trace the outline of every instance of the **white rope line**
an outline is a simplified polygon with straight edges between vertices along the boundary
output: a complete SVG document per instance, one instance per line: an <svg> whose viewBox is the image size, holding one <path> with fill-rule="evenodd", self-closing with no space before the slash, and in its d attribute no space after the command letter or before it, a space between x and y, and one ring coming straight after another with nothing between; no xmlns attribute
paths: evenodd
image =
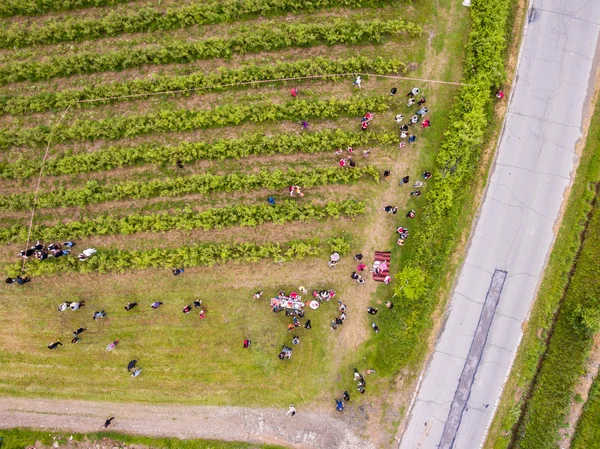
<svg viewBox="0 0 600 449"><path fill-rule="evenodd" d="M145 93L90 99L82 100L78 100L73 104L82 103L87 103L120 99L181 93L204 90L217 89L225 87L231 87L255 84L261 84L275 82L291 81L309 79L315 79L331 77L354 76L365 76L404 80L417 81L439 84L466 86L467 84L463 83L437 80L426 79L389 75L384 75L365 73L355 73L328 74L297 77L279 78L263 80L257 80L234 83L206 86L195 88Z"/></svg>
<svg viewBox="0 0 600 449"><path fill-rule="evenodd" d="M29 248L30 239L34 220L39 190L44 169L50 147L52 136L52 131L49 136L47 144L40 168L40 172L37 181L36 188L35 188L33 201L31 214L26 243L24 250L27 251ZM63 112L59 120L53 125L53 129L59 125L65 117L71 106L70 104ZM27 259L23 258L21 272L24 273L25 269L25 263Z"/></svg>
<svg viewBox="0 0 600 449"><path fill-rule="evenodd" d="M384 75L354 72L355 73L329 74L304 76L251 81L199 87L195 88L166 91L135 94L82 100L78 100L73 103L68 105L57 122L53 126L53 130L60 124L73 104L115 100L120 99L133 98L180 93L221 88L255 84L261 84L274 82L293 81L307 79L317 79L331 77L354 76L364 76L403 80L425 82L429 83L453 85L465 86L467 84L456 82L408 77L392 75ZM52 131L49 136L48 141L40 167L40 171L34 193L33 203L25 248L26 252L29 247L39 191L46 161L48 156L52 137ZM26 259L24 257L21 271L24 272Z"/></svg>

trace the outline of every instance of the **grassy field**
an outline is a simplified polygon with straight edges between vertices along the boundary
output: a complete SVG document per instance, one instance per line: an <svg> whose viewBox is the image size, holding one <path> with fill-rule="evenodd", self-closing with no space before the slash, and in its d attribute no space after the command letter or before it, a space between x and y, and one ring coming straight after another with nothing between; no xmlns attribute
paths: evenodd
<svg viewBox="0 0 600 449"><path fill-rule="evenodd" d="M292 402L330 409L332 396L351 386L352 366L364 369L382 362L377 351L365 361L362 354L374 347L365 344L373 334L365 310L368 304L390 295L391 287L354 283L349 276L356 266L350 255L362 251L369 265L373 251L394 248L396 226L407 224L406 211L419 208L423 198L410 198L411 186L398 186L401 177L409 173L412 184L424 170L433 167L438 148L450 123L448 115L459 87L455 85L420 83L433 127L412 129L418 140L402 149L377 135L399 135L393 117L400 112L407 118L417 109L406 105L405 94L415 82L364 76L362 90L352 86L353 77L276 82L215 89L214 84L328 73L366 72L459 81L469 24L468 11L449 0L424 0L417 2L323 2L312 10L288 10L179 27L100 36L68 42L55 38L1 51L0 182L1 261L4 273L13 273L18 265L39 168L49 138L48 173L40 181L40 205L35 214L33 240L41 236L49 243L54 229L64 241L64 228L73 229L78 249L97 247L105 272L91 262L85 274L69 269L54 270L54 261L27 264L31 273L40 273L26 286L5 285L0 291L0 346L0 395L195 404L284 406ZM293 257L254 257L255 261L211 265L212 259L182 258L188 245L247 243L262 245L317 238L324 240L343 237L351 248L336 269L326 267L328 248L297 247ZM312 289L333 288L348 307L346 323L334 333L328 325L338 313L336 300L306 314L313 328L287 332L288 317L271 313L267 300L281 289L289 291L303 285ZM364 201L364 212L352 218L332 212L327 218L302 213L286 223L264 222L260 207L270 195L281 205L295 179L306 189L300 204L324 208L327 202ZM390 180L346 179L333 184L313 172L298 178L297 172L336 169L339 158L333 151L353 144L358 169L392 170ZM70 99L153 93L180 87L209 89L183 95L133 97L71 107L58 127L54 128ZM45 20L78 25L84 18L105 17L109 7L52 13ZM194 214L213 217L219 208L254 206L241 223L228 216L207 227L195 223ZM180 215L186 213L178 227L135 227L128 222L134 216ZM301 340L289 362L277 360L277 352L297 334ZM207 318L181 314L183 306L202 298ZM134 269L151 265L139 254L164 248L158 269ZM86 306L77 312L55 310L62 301L85 300ZM360 119L372 107L376 118L366 134L359 131ZM144 371L134 380L125 370L128 361L135 358ZM112 18L140 10L136 2L116 7ZM33 30L35 18L6 19L15 30L18 22ZM185 274L174 278L168 268L185 260ZM77 345L69 344L72 330L87 327ZM324 140L327 130L343 130L347 138ZM388 203L400 207L396 217L381 210ZM60 339L66 346L50 352L45 345ZM107 319L93 322L92 312L105 309ZM122 224L116 231L108 231L107 218ZM394 251L394 271L402 250L410 248L410 237L405 248ZM256 135L271 137L276 144L258 143ZM85 232L76 230L94 219L96 226ZM120 345L110 353L104 348L116 338ZM300 97L292 102L290 87L298 87ZM128 313L122 307L131 301L140 305ZM254 342L248 351L241 347L245 337ZM251 299L256 290L265 290L262 300ZM210 183L192 177L212 173ZM300 120L308 120L309 130L300 132ZM153 301L165 302L159 310L150 310ZM389 380L398 368L382 373ZM398 87L398 95L390 97L390 88ZM372 150L368 159L361 156L364 149ZM213 259L228 260L229 252Z"/></svg>
<svg viewBox="0 0 600 449"><path fill-rule="evenodd" d="M596 104L595 110L561 227L554 246L543 281L509 379L506 386L485 447L489 449L502 449L510 447L555 447L559 430L564 428L564 420L573 399L573 387L584 367L586 354L591 344L591 335L573 330L572 310L578 303L585 304L588 290L597 288L595 275L588 270L594 270L594 241L597 237L597 205L593 208L592 204L596 197L596 187L600 179L600 105ZM561 312L556 317L556 311L560 306ZM582 240L584 230L587 241ZM515 427L518 421L520 425L519 431ZM582 260L588 254L588 260Z"/></svg>
<svg viewBox="0 0 600 449"><path fill-rule="evenodd" d="M37 441L49 448L55 443L63 445L72 440L81 443L81 449L95 448L98 443L104 447L112 446L135 445L139 447L147 447L168 449L173 448L198 449L281 449L281 446L273 445L260 445L248 443L198 440L180 440L172 438L152 438L120 434L112 432L105 432L93 434L66 434L55 432L40 431L29 429L10 429L0 431L0 437L3 438L2 449L21 449L34 446Z"/></svg>

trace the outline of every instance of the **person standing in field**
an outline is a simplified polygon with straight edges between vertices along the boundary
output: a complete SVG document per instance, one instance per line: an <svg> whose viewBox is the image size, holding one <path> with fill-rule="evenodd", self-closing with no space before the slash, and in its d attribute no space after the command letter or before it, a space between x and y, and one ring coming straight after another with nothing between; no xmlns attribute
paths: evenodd
<svg viewBox="0 0 600 449"><path fill-rule="evenodd" d="M291 404L287 413L286 412L286 416L291 415L293 417L296 413L296 409L294 405L292 404Z"/></svg>

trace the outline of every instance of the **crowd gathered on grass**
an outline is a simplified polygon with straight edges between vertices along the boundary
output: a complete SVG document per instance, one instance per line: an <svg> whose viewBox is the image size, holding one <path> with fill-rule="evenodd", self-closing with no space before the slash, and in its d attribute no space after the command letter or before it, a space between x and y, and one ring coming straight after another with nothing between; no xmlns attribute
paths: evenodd
<svg viewBox="0 0 600 449"><path fill-rule="evenodd" d="M335 299L338 304L338 314L331 319L329 326L334 332L348 320L348 306L339 298L334 290L329 288L319 288L312 290L312 297L305 299L309 291L305 286L299 286L297 291L287 293L281 290L270 299L269 306L274 313L284 312L290 321L286 327L291 340L283 344L277 356L281 361L291 361L295 348L301 347L301 341L310 337L311 320L304 315L310 310L312 314L325 302ZM394 118L398 134L398 148L416 144L418 129L426 130L432 123L427 117L429 110L420 88L414 87L406 95L406 100L394 100L399 90L395 87L390 90L391 101L385 100L386 104L412 109L418 108L405 123L403 113L397 113ZM31 277L26 275L29 259L35 259L37 263L70 256L76 242L70 240L62 243L54 242L46 244L39 240L35 244L19 252L18 256L22 259L22 273L15 277L6 278L6 283L21 285L31 281ZM266 205L254 208L252 212L267 215L284 205L283 213L291 214L299 207L314 207L303 201L309 189L304 185L293 184L288 186L289 200L279 201L272 195L268 196ZM350 275L350 279L364 286L369 277L364 272L371 273L373 278L387 285L393 282L389 273L391 260L375 260L367 272L366 257L360 252L353 256L357 267ZM358 159L352 144L334 151L337 169L341 173L359 170L358 165L368 162L372 153L370 149L364 149ZM81 233L81 224L71 225L67 223L53 228L34 227L35 233L48 237L66 235L70 232L75 232L79 235L94 234L94 230ZM331 203L324 209L325 215L354 214L364 211L364 204L351 201L345 203L345 208L340 209ZM199 319L207 319L207 308L202 299L197 298L180 311L187 316L195 310ZM85 301L64 301L56 308L59 313L70 311L78 313L85 305ZM410 195L416 197L420 196L427 180L432 177L432 173L426 170L414 184ZM369 132L370 125L376 119L375 113L367 111L358 124L360 132ZM370 326L375 335L386 330L379 327L375 318L380 311L375 307L368 307L366 311L372 318ZM138 377L143 371L136 358L123 365L132 377ZM398 235L397 244L403 247L409 235L408 227L404 224L395 228ZM77 261L83 264L99 252L94 248L86 248L77 255ZM360 395L366 392L366 381L355 367L353 377ZM344 403L350 402L350 393L346 390L335 400L336 411L344 411ZM72 331L71 344L77 344L84 338L86 329L85 324ZM336 269L344 251L331 253L327 266L331 269ZM90 317L94 320L103 320L110 314L110 310L94 310ZM396 216L399 209L396 205L386 205L381 208L384 213ZM114 339L107 344L105 351L112 351L123 343L122 339ZM241 343L241 349L252 350L252 336L247 336ZM154 310L169 306L160 301L154 301L145 306ZM388 182L392 174L391 170L385 170L377 176L384 182ZM293 100L297 100L303 93L296 87L292 87L289 92ZM184 265L171 269L172 276L180 276L186 272ZM358 89L364 89L362 77L358 75L352 84ZM52 351L65 345L58 339L47 346ZM129 302L122 307L128 312L141 305L136 302ZM399 187L410 184L411 176L406 174L401 177ZM308 130L310 125L306 120L302 120L300 139ZM416 218L416 209L406 211L405 220ZM15 236L29 234L30 229L13 229ZM257 291L251 295L256 300L261 300L265 291ZM230 210L223 217L221 226L232 217ZM335 171L327 171L323 183L328 184L327 174L338 177ZM207 229L215 225L204 224L201 220L197 226ZM387 310L392 310L394 305L389 299L385 305ZM288 414L292 416L296 414L295 406L291 405ZM366 374L375 374L375 369L367 369ZM172 214L162 216L171 220ZM213 211L207 219L213 220ZM120 221L113 218L116 227ZM373 170L370 165L365 165L366 169ZM195 214L189 211L188 218ZM368 142L369 138L358 141ZM310 188L315 183L307 183ZM57 206L62 201L57 198ZM144 215L138 219L144 221ZM233 221L229 226L237 224Z"/></svg>

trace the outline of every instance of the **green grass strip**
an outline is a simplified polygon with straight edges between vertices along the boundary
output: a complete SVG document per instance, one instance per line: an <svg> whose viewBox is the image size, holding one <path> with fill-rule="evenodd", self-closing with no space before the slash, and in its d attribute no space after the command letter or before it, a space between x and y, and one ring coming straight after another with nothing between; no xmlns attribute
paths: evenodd
<svg viewBox="0 0 600 449"><path fill-rule="evenodd" d="M191 110L187 109L165 110L143 115L117 116L100 120L75 120L72 125L62 124L53 127L39 126L32 128L11 128L0 131L0 147L5 149L15 146L28 146L41 145L47 142L51 134L53 143L102 139L112 140L150 133L181 132L217 127L236 125L246 122L260 123L287 120L295 120L319 118L337 118L341 116L361 116L368 112L382 112L388 110L395 98L389 96L353 97L346 100L340 100L333 98L329 100L294 100L279 104L259 104L220 106L210 110Z"/></svg>
<svg viewBox="0 0 600 449"><path fill-rule="evenodd" d="M372 143L388 144L395 143L398 138L396 133L384 132L353 132L336 129L309 133L284 133L267 136L263 134L251 134L238 139L223 139L212 142L183 142L176 145L144 144L135 147L119 146L107 147L91 153L65 154L58 157L47 159L44 165L44 175L66 175L110 170L121 167L145 164L172 165L179 161L186 164L202 160L218 160L246 158L252 156L266 156L278 154L304 153L309 154L320 153L350 146L360 146ZM20 156L14 162L0 163L0 179L25 179L39 174L41 161L33 159L29 156Z"/></svg>
<svg viewBox="0 0 600 449"><path fill-rule="evenodd" d="M162 268L208 266L230 262L257 262L264 259L271 259L277 262L302 259L308 257L327 256L336 251L343 255L349 253L350 245L346 238L341 238L293 240L285 243L266 243L262 244L246 243L224 243L220 244L206 243L171 249L159 249L124 251L119 250L101 249L87 261L80 261L73 255L41 261L29 258L26 265L26 273L31 276L52 275L67 273L92 273L123 272L129 269ZM6 268L9 275L19 274L21 266L19 261Z"/></svg>
<svg viewBox="0 0 600 449"><path fill-rule="evenodd" d="M207 230L237 226L248 227L255 227L268 222L282 224L295 221L306 222L312 220L337 219L343 216L352 218L365 213L365 203L350 199L339 202L331 201L325 204L306 203L290 200L285 200L272 205L266 203L254 205L240 205L209 209L201 212L195 212L190 208L159 214L134 214L119 218L109 214L82 221L71 221L52 226L36 225L32 228L31 240L51 241L79 238L91 236L120 235L128 235L140 232L165 232L173 230L187 231L197 229ZM0 243L27 241L29 227L25 225L16 225L9 228L0 228Z"/></svg>
<svg viewBox="0 0 600 449"><path fill-rule="evenodd" d="M35 22L25 28L22 23L15 23L0 30L0 48L19 48L36 45L97 39L128 33L164 31L186 28L195 25L206 25L260 17L267 17L303 11L312 12L319 9L334 7L356 8L381 6L391 2L389 0L304 0L300 3L296 0L255 0L251 2L245 0L190 3L169 8L165 11L148 6L126 13L120 11L112 12L100 18L80 16L62 17L42 22Z"/></svg>
<svg viewBox="0 0 600 449"><path fill-rule="evenodd" d="M571 449L600 449L600 376L597 376L590 390L587 401L585 405L581 416L577 424L574 436L571 445Z"/></svg>
<svg viewBox="0 0 600 449"><path fill-rule="evenodd" d="M129 2L133 0L2 0L0 3L0 17L10 17L20 15L38 15L53 11L65 11L91 7L111 6Z"/></svg>
<svg viewBox="0 0 600 449"><path fill-rule="evenodd" d="M0 432L3 439L2 449L22 449L28 447L34 447L37 441L47 446L52 446L56 441L62 446L67 444L71 437L77 442L89 441L102 447L106 444L105 439L117 442L117 446L138 445L160 449L284 449L280 445L264 445L255 443L233 442L194 439L188 440L181 440L173 438L157 438L129 435L112 432L102 432L83 434L68 432L53 432L21 428L17 429L12 429L4 429Z"/></svg>
<svg viewBox="0 0 600 449"><path fill-rule="evenodd" d="M234 173L225 175L203 174L149 181L130 181L108 186L101 185L96 181L89 181L84 188L72 189L60 188L56 190L38 193L37 208L54 207L84 206L88 204L128 199L136 199L156 197L170 197L195 193L207 194L214 192L226 192L261 189L280 190L295 184L307 189L319 185L346 184L355 182L370 175L373 179L379 179L379 172L372 165L346 170L338 167L310 170L287 170L261 171L257 173ZM0 196L0 210L23 210L32 208L34 193L18 193Z"/></svg>
<svg viewBox="0 0 600 449"><path fill-rule="evenodd" d="M395 276L397 281L394 292L400 305L378 318L380 327L388 330L384 333L379 333L368 345L366 349L368 364L383 374L396 374L403 366L420 364L427 351L428 334L432 325L432 315L438 305L439 289L447 273L452 253L456 246L462 230L460 226L462 212L468 208L468 186L478 168L479 157L486 135L487 128L492 119L490 104L494 95L490 93L504 81L504 60L506 49L507 22L511 8L511 0L474 1L469 10L471 16L472 26L467 47L464 82L468 84L460 90L449 116L450 127L446 133L436 158L436 168L421 206L422 212L412 226L415 230L403 251L404 257L400 262L401 269Z"/></svg>
<svg viewBox="0 0 600 449"><path fill-rule="evenodd" d="M308 24L284 23L260 25L246 29L238 35L228 38L211 38L194 42L177 41L164 45L154 45L133 49L126 49L104 53L87 52L71 56L54 56L43 62L31 61L6 63L0 69L0 85L27 80L34 81L87 73L114 71L150 64L185 63L201 59L230 57L234 54L254 53L264 51L272 51L290 47L308 47L320 44L330 45L339 44L357 44L367 42L380 42L384 36L391 36L405 33L411 36L419 36L422 30L418 25L400 20L382 21L378 20L366 21L351 18L332 20L317 24Z"/></svg>
<svg viewBox="0 0 600 449"><path fill-rule="evenodd" d="M331 74L338 74L358 72L368 72L378 74L398 73L406 71L406 65L398 59L377 57L373 58L358 56L351 58L332 60L320 57L290 62L279 61L269 65L260 65L252 64L236 69L221 68L215 72L176 76L172 75L157 75L150 78L140 78L104 84L97 86L87 86L82 89L71 89L55 92L44 92L31 95L0 96L0 114L19 115L56 109L64 110L67 106L77 104L78 107L91 107L121 101L127 101L131 98L114 98L126 96L195 89L207 89L196 92L218 91L233 87L219 87L225 85L263 80ZM106 100L76 104L78 101L105 98Z"/></svg>

